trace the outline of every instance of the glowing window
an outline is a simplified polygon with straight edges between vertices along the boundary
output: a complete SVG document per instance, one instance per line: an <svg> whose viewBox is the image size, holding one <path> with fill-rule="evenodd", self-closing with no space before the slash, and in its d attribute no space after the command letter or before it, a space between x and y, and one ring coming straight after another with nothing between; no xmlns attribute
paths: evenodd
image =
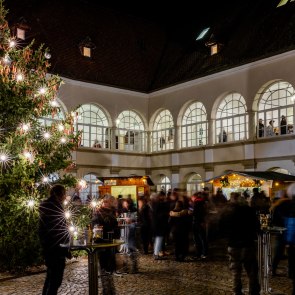
<svg viewBox="0 0 295 295"><path fill-rule="evenodd" d="M169 178L167 176L163 175L162 176L160 182L161 183L157 185L157 191L159 192L161 191L166 193L167 195L167 193L171 188L171 182Z"/></svg>
<svg viewBox="0 0 295 295"><path fill-rule="evenodd" d="M288 0L281 0L277 6L278 7L282 6L288 3Z"/></svg>
<svg viewBox="0 0 295 295"><path fill-rule="evenodd" d="M146 134L144 130L144 125L142 120L138 114L131 110L127 110L120 113L116 120L117 127L116 134L116 149L132 151L145 151Z"/></svg>
<svg viewBox="0 0 295 295"><path fill-rule="evenodd" d="M16 34L17 38L22 39L20 40L25 40L25 30L21 29L22 28L17 28Z"/></svg>
<svg viewBox="0 0 295 295"><path fill-rule="evenodd" d="M210 27L203 29L196 39L196 40L200 40L206 35L210 28Z"/></svg>
<svg viewBox="0 0 295 295"><path fill-rule="evenodd" d="M174 127L173 118L169 110L162 110L156 118L153 125L152 138L152 151L157 151L173 149L174 147Z"/></svg>
<svg viewBox="0 0 295 295"><path fill-rule="evenodd" d="M82 178L86 181L87 185L85 189L81 190L80 195L81 199L83 203L88 202L93 199L94 199L98 198L99 194L99 190L98 189L100 181L98 180L96 175L91 173L86 175Z"/></svg>
<svg viewBox="0 0 295 295"><path fill-rule="evenodd" d="M189 178L186 185L187 190L187 194L190 196L192 195L196 192L201 191L202 187L202 177L198 174L192 174Z"/></svg>
<svg viewBox="0 0 295 295"><path fill-rule="evenodd" d="M258 137L291 134L293 133L294 117L294 99L295 91L293 87L290 83L284 81L280 81L275 83L270 86L262 93L258 106L257 121L260 120L260 125L258 125ZM271 123L269 122L274 121Z"/></svg>
<svg viewBox="0 0 295 295"><path fill-rule="evenodd" d="M211 46L211 55L217 54L218 52L218 44L215 44Z"/></svg>
<svg viewBox="0 0 295 295"><path fill-rule="evenodd" d="M217 111L216 118L216 142L218 143L234 141L245 140L248 138L248 117L246 107L245 99L238 93L232 93L227 95L220 104Z"/></svg>
<svg viewBox="0 0 295 295"><path fill-rule="evenodd" d="M83 47L83 55L86 57L91 57L91 48L85 47Z"/></svg>
<svg viewBox="0 0 295 295"><path fill-rule="evenodd" d="M81 145L85 147L93 147L110 148L110 131L108 127L109 125L108 120L103 110L97 106L92 104L85 104L77 109L78 117L76 123L76 127L75 125L76 130L82 130L82 136Z"/></svg>
<svg viewBox="0 0 295 295"><path fill-rule="evenodd" d="M208 126L207 115L206 110L204 106L201 102L194 102L187 108L182 119L181 134L181 147L193 147L205 145L207 144L208 136Z"/></svg>

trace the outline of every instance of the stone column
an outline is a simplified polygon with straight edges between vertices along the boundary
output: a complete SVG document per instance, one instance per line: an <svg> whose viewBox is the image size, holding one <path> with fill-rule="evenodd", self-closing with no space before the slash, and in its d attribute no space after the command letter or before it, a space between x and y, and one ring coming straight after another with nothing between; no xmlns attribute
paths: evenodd
<svg viewBox="0 0 295 295"><path fill-rule="evenodd" d="M111 150L115 150L116 148L116 131L117 129L114 125L111 129L111 134L110 136L111 140L110 144L111 146Z"/></svg>
<svg viewBox="0 0 295 295"><path fill-rule="evenodd" d="M145 152L150 153L151 153L151 131L146 131L145 136L146 136L145 145Z"/></svg>
<svg viewBox="0 0 295 295"><path fill-rule="evenodd" d="M174 149L177 150L182 146L179 144L179 140L178 140L180 136L179 134L179 130L180 130L179 126L174 126Z"/></svg>
<svg viewBox="0 0 295 295"><path fill-rule="evenodd" d="M249 140L255 140L256 138L256 129L255 118L256 112L252 111L250 111L248 112L249 120L248 124L249 132Z"/></svg>
<svg viewBox="0 0 295 295"><path fill-rule="evenodd" d="M215 142L214 138L215 134L215 129L214 131L215 125L215 120L211 119L209 120L208 121L208 145L213 145Z"/></svg>

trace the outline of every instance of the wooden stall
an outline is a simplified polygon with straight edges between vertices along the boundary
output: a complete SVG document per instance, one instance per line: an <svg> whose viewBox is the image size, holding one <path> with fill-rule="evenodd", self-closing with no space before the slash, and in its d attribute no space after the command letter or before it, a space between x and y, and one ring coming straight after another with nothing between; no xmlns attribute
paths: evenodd
<svg viewBox="0 0 295 295"><path fill-rule="evenodd" d="M215 193L218 188L222 188L224 194L229 198L230 193L233 191L244 192L242 191L248 190L251 194L254 187L258 187L261 191L262 190L272 199L277 196L278 192L286 189L290 183L295 182L295 176L276 172L270 171L260 171L250 172L246 171L242 172L236 171L230 171L224 174L204 181L212 186L213 193Z"/></svg>
<svg viewBox="0 0 295 295"><path fill-rule="evenodd" d="M155 185L154 184L149 176L130 176L126 177L101 177L97 178L104 184L99 187L99 195L102 196L106 194L110 194L117 198L121 196L126 199L129 195L136 204L138 197L150 194L150 187Z"/></svg>

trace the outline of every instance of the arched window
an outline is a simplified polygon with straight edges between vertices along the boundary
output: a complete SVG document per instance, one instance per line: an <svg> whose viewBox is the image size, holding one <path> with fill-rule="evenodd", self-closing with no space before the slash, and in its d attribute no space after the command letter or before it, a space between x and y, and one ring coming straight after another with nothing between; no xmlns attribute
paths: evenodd
<svg viewBox="0 0 295 295"><path fill-rule="evenodd" d="M194 102L187 108L182 119L181 134L181 147L192 147L199 146L207 144L208 132L208 128L207 115L206 110L203 104L199 102Z"/></svg>
<svg viewBox="0 0 295 295"><path fill-rule="evenodd" d="M164 110L160 112L160 113L156 118L153 125L152 138L152 151L157 151L173 149L174 147L174 126L173 119L171 114L168 110Z"/></svg>
<svg viewBox="0 0 295 295"><path fill-rule="evenodd" d="M158 192L162 191L166 193L167 195L167 193L171 188L171 182L169 178L167 176L163 175L162 175L160 182L157 186L157 190Z"/></svg>
<svg viewBox="0 0 295 295"><path fill-rule="evenodd" d="M220 104L217 110L216 119L216 143L229 142L233 141L246 140L248 137L248 118L245 100L239 93L231 93L224 98Z"/></svg>
<svg viewBox="0 0 295 295"><path fill-rule="evenodd" d="M76 130L83 130L82 135L81 146L89 147L104 148L110 148L109 140L110 140L109 128L106 128L109 126L107 118L105 114L98 106L91 104L86 104L79 107L76 111L78 115L76 122Z"/></svg>
<svg viewBox="0 0 295 295"><path fill-rule="evenodd" d="M292 85L287 82L281 81L273 84L268 88L264 92L262 95L258 105L258 109L257 118L259 123L257 129L257 137L263 137L279 135L291 134L293 133L294 117L294 89Z"/></svg>
<svg viewBox="0 0 295 295"><path fill-rule="evenodd" d="M83 203L84 203L94 198L98 198L99 196L99 191L98 187L100 183L100 182L95 174L94 174L91 173L86 175L82 178L85 180L87 184L86 188L81 191L80 196L81 199Z"/></svg>
<svg viewBox="0 0 295 295"><path fill-rule="evenodd" d="M202 177L198 174L192 174L187 181L187 186L186 184L188 196L190 196L196 192L201 191L202 187Z"/></svg>
<svg viewBox="0 0 295 295"><path fill-rule="evenodd" d="M121 112L116 120L117 129L116 136L116 149L134 151L145 151L146 142L146 138L144 130L144 125L142 120L136 112L130 110L126 110Z"/></svg>

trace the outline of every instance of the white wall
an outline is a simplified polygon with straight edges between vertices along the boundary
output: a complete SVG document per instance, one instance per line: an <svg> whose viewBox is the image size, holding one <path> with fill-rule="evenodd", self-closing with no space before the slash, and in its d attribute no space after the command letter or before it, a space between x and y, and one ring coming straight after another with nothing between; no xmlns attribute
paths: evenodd
<svg viewBox="0 0 295 295"><path fill-rule="evenodd" d="M65 79L65 84L60 88L59 97L66 106L69 111L82 104L89 103L96 103L105 110L112 120L113 125L118 114L124 110L134 110L140 114L145 123L145 128L149 127L151 118L160 109L167 109L173 114L175 125L182 109L191 101L200 101L205 105L209 119L214 117L216 108L220 100L229 92L238 92L246 99L248 111L252 110L254 100L260 90L271 81L282 80L289 82L294 86L295 82L294 70L295 66L295 50L286 53L250 64L245 65L171 87L150 94L146 94ZM218 144L212 146L159 152L153 154L147 153L131 153L112 150L103 150L95 151L85 148L79 149L77 153L77 175L82 176L90 172L94 172L101 176L117 175L124 176L132 174L151 174L152 178L158 179L161 173L179 182L180 187L184 183L187 175L191 173L199 173L204 180L208 175L218 175L229 169L238 170L259 170L263 171L275 167L285 168L295 176L294 158L295 144L295 135L282 137L266 138L258 141L252 138L245 142Z"/></svg>

